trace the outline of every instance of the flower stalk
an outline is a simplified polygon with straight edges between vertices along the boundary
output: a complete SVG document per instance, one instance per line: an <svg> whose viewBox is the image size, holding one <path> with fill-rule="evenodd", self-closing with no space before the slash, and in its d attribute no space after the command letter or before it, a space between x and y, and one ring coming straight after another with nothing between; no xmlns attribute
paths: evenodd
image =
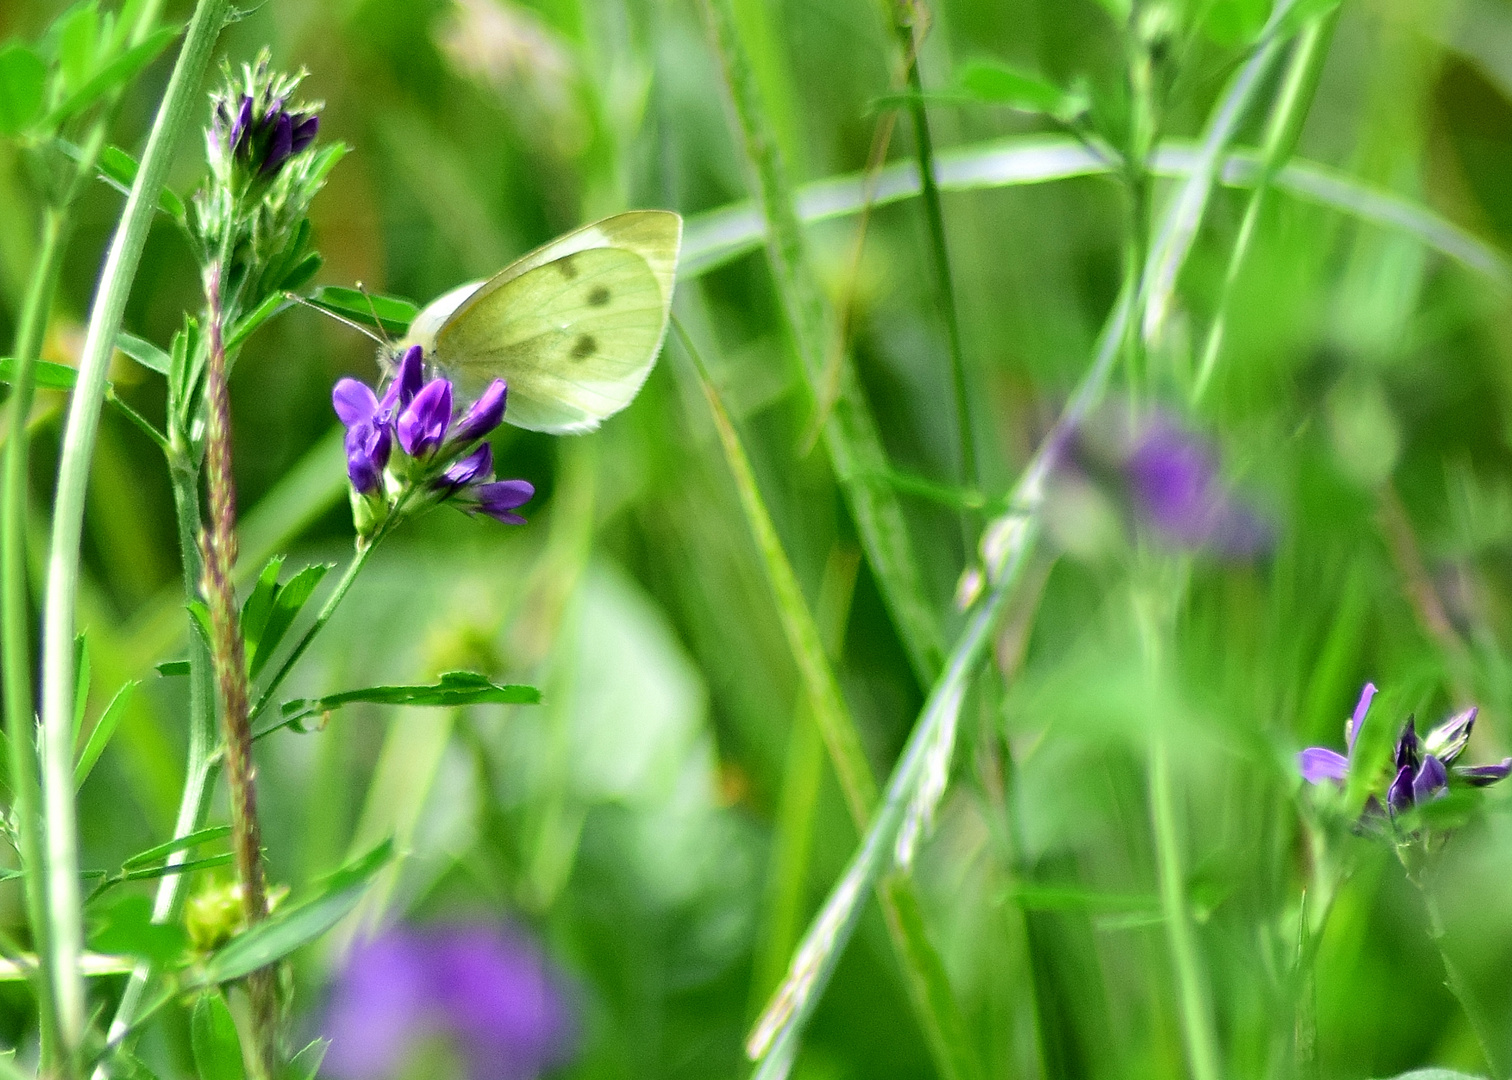
<svg viewBox="0 0 1512 1080"><path fill-rule="evenodd" d="M267 917L268 907L256 797L245 646L238 615L233 572L237 552L235 488L232 473L231 428L226 356L223 265L217 259L205 272L208 321L206 464L209 521L201 536L202 590L209 614L211 656L219 706L231 810L233 850L245 920L250 927ZM271 971L265 969L248 977L255 1063L264 1077L273 1077L276 1067L277 994Z"/></svg>

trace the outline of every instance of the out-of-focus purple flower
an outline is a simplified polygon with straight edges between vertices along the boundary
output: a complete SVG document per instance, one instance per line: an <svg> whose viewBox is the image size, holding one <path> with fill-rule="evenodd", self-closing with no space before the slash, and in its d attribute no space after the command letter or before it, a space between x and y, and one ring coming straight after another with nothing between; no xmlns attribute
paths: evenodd
<svg viewBox="0 0 1512 1080"><path fill-rule="evenodd" d="M213 164L222 176L229 177L233 167L239 167L245 176L268 179L274 176L290 158L307 148L314 141L319 129L318 104L291 111L287 108L290 95L303 77L270 76L265 57L260 57L257 66L245 68L241 89L233 87L216 95L212 118L207 138Z"/></svg>
<svg viewBox="0 0 1512 1080"><path fill-rule="evenodd" d="M1168 417L1159 416L1138 431L1123 467L1136 513L1166 540L1178 547L1190 549L1207 548L1225 556L1245 556L1263 549L1269 543L1269 529L1251 509L1235 499L1222 485L1213 448L1205 439L1179 426Z"/></svg>
<svg viewBox="0 0 1512 1080"><path fill-rule="evenodd" d="M356 948L338 977L326 1016L325 1033L332 1041L323 1071L340 1080L381 1080L401 1074L411 1053L422 1052L428 1039L446 1039L466 1066L468 1080L529 1080L570 1057L574 1040L573 1021L561 979L533 941L513 927L476 923L465 923L418 928L397 926Z"/></svg>
<svg viewBox="0 0 1512 1080"><path fill-rule="evenodd" d="M1414 718L1409 717L1394 746L1393 776L1385 794L1385 806L1395 815L1446 795L1454 776L1474 786L1485 786L1512 775L1512 757L1499 763L1475 766L1458 766L1454 764L1466 748L1478 711L1473 707L1451 716L1419 739ZM1345 731L1349 757L1323 747L1306 748L1298 756L1298 767L1304 779L1311 784L1346 780L1356 739L1377 688L1367 683Z"/></svg>
<svg viewBox="0 0 1512 1080"><path fill-rule="evenodd" d="M399 415L396 426L399 442L407 454L416 458L425 457L441 445L451 420L452 406L452 384L448 379L438 378L432 380L421 389Z"/></svg>

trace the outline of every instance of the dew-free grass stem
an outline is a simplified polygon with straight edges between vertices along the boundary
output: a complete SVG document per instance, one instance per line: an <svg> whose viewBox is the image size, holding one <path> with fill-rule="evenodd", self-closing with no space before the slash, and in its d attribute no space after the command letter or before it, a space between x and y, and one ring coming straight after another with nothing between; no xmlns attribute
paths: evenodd
<svg viewBox="0 0 1512 1080"><path fill-rule="evenodd" d="M47 569L47 589L43 615L43 797L45 814L49 955L58 1019L58 1042L63 1076L77 1076L86 1023L84 983L78 967L84 939L78 873L76 812L73 785L74 634L84 507L107 370L143 247L178 139L193 114L202 80L227 12L229 0L199 0L146 144L138 171L102 269L63 435Z"/></svg>
<svg viewBox="0 0 1512 1080"><path fill-rule="evenodd" d="M1470 1023L1488 1068L1492 1080L1508 1080L1509 1072L1506 1053L1503 1048L1505 1024L1488 1015L1470 983L1465 978L1446 946L1447 932L1433 884L1422 879L1421 875L1409 875L1422 895L1429 922L1429 935L1439 953L1445 972L1445 985L1453 995Z"/></svg>
<svg viewBox="0 0 1512 1080"><path fill-rule="evenodd" d="M34 369L60 271L65 244L67 212L50 206L44 212L36 262L21 313L14 350L16 367L9 401L0 520L0 606L0 647L3 651L6 720L14 819L23 870L26 906L38 956L50 956L39 810L40 795L34 714L27 573L26 522L28 518L29 438L27 423L34 397ZM55 1051L57 1021L48 966L44 963L37 966L36 983L43 1061L51 1062Z"/></svg>

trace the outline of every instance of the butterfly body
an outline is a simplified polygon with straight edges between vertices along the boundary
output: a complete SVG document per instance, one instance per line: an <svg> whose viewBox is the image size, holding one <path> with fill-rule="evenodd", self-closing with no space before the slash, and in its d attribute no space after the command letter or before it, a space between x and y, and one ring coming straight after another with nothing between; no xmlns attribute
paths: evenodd
<svg viewBox="0 0 1512 1080"><path fill-rule="evenodd" d="M589 431L630 403L649 373L665 336L681 236L681 217L668 211L636 211L614 216L575 230L520 258L492 278L447 292L420 312L400 348L421 344L430 360L452 379L464 394L477 394L495 378L504 378L509 385L508 421L524 428L562 434Z"/></svg>

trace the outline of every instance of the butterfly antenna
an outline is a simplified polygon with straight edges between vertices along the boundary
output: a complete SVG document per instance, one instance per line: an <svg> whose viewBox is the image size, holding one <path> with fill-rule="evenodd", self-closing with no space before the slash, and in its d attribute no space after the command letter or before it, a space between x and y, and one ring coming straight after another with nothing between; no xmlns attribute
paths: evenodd
<svg viewBox="0 0 1512 1080"><path fill-rule="evenodd" d="M394 343L389 339L382 320L377 311L373 298L366 288L363 282L359 281L354 284L357 290L361 293L367 303L374 322L382 338L383 343L392 351Z"/></svg>
<svg viewBox="0 0 1512 1080"><path fill-rule="evenodd" d="M284 295L288 300L303 305L349 327L356 330L387 349L393 347L386 337L380 337L373 333L370 329L323 306L295 293L286 291Z"/></svg>

